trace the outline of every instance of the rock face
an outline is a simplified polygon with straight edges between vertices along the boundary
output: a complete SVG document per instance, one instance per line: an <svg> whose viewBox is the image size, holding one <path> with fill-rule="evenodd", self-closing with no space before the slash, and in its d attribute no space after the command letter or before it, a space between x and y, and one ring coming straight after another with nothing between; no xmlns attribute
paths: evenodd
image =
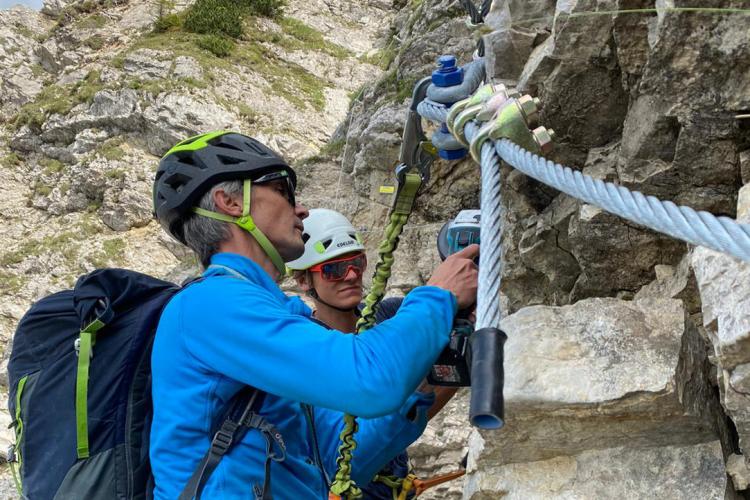
<svg viewBox="0 0 750 500"><path fill-rule="evenodd" d="M286 20L251 19L237 58L218 58L172 33L152 30L159 11L146 0L110 3L47 0L41 13L21 8L0 11L0 216L0 340L5 344L31 301L72 284L76 276L100 266L122 266L179 281L198 270L194 258L151 220L151 181L157 159L177 140L212 129L229 128L252 134L293 161L299 175L299 199L308 206L338 208L361 229L373 263L391 202L381 186L392 186L412 86L434 69L437 56L448 52L467 64L482 37L488 76L542 99L541 123L557 132L552 159L597 178L717 214L748 216L750 191L739 186L750 181L750 124L740 117L750 110L750 43L746 16L724 12L676 12L695 3L681 0L495 0L482 28L467 27L462 3L448 0L380 2L289 1ZM748 485L750 425L750 312L747 265L706 249L693 248L550 189L506 166L502 171L503 276L501 298L506 314L506 427L498 432L472 430L467 421L469 392L461 392L410 450L416 471L423 477L454 471L469 450L468 475L430 490L420 498L733 498ZM403 294L427 281L439 260L434 240L442 224L461 209L479 207L479 169L473 161L436 161L397 249L389 293ZM710 7L737 8L738 1L716 0ZM179 1L175 13L191 4Z"/></svg>
<svg viewBox="0 0 750 500"><path fill-rule="evenodd" d="M506 380L508 424L499 432L474 433L471 441L483 443L465 483L464 498L636 497L722 498L735 498L723 470L723 460L747 441L748 403L744 398L745 363L743 319L747 311L744 268L729 258L689 246L562 195L509 169L503 169L503 297L515 329L530 322L522 349L507 341L506 370L515 370ZM687 7L685 2L535 1L494 0L484 27L487 71L495 81L515 86L542 99L541 123L558 132L552 159L596 177L695 208L733 216L742 182L748 182L749 129L733 116L750 106L746 85L750 45L743 16L665 11L654 13L610 13L619 9ZM411 84L432 69L428 56L446 52L467 63L474 48L453 19L433 19L443 4L436 1L406 8L396 18L398 53L385 78L362 94L338 134L345 142L339 184L359 195L338 205L362 227L382 226L386 214L378 187L389 182L398 155L400 124ZM400 293L424 282L436 261L433 241L439 224L463 208L478 207L476 167L472 164L437 162L401 242L412 252L399 250L391 283ZM432 447L438 431L451 435L463 426L440 420L414 448L421 470L432 473L443 456ZM618 464L617 485L605 491L597 488L612 469L601 464ZM425 495L429 498L461 498L455 484ZM519 366L527 350L546 354ZM575 312L534 306L574 304ZM653 474L640 474L637 464L654 463ZM675 49L688 32L695 34L683 51ZM659 488L675 482L690 483L673 492ZM592 301L591 297L618 297L612 303ZM599 333L596 351L587 331ZM557 358L571 351L570 367ZM569 320L580 326L567 330L559 325ZM449 411L466 411L461 401ZM711 395L719 388L720 402ZM733 7L730 1L715 6Z"/></svg>
<svg viewBox="0 0 750 500"><path fill-rule="evenodd" d="M547 498L573 499L588 498L617 499L666 498L687 500L696 498L722 500L725 496L726 475L719 442L712 442L689 446L671 446L644 449L616 448L587 451L574 456L563 456L537 462L510 464L502 467L485 469L468 479L464 497L471 500Z"/></svg>
<svg viewBox="0 0 750 500"><path fill-rule="evenodd" d="M691 262L700 292L704 331L713 348L711 359L717 370L717 378L722 404L735 425L739 438L739 449L744 452L744 459L747 463L747 450L750 445L750 400L747 395L750 384L750 313L748 279L750 275L750 266L731 257L700 247L693 252ZM745 185L739 193L740 202L737 208L741 220L747 221L748 207L747 195L750 191L750 186ZM748 474L735 461L731 473L736 485L740 478Z"/></svg>
<svg viewBox="0 0 750 500"><path fill-rule="evenodd" d="M667 470L673 474L690 474L700 478L704 461L712 462L712 473L701 486L714 498L723 495L725 474L710 407L718 405L712 395L704 368L704 343L697 333L687 331L682 303L675 299L623 301L615 299L589 299L562 308L542 306L527 307L504 319L503 329L508 335L505 351L505 429L475 433L470 440L470 466L476 470L467 479L465 494L469 498L488 498L504 492L515 498L538 497L555 492L572 497L594 493L598 479L609 470L618 470L621 475L612 477L605 496L615 498L627 485L638 466L651 460L660 464L651 477L641 476L639 490L644 491ZM560 477L548 483L539 480L549 473ZM685 455L693 465L676 467ZM679 497L686 498L696 485L692 483ZM494 482L495 472L508 478ZM494 480L485 479L489 469ZM696 445L712 442L710 447ZM639 497L635 491L629 498Z"/></svg>

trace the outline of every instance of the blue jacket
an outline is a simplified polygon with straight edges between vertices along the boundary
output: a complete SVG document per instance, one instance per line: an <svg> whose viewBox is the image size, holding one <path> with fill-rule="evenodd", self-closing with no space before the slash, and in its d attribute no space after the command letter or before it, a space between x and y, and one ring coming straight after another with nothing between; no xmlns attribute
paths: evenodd
<svg viewBox="0 0 750 500"><path fill-rule="evenodd" d="M233 395L244 385L251 385L268 393L260 412L282 433L288 450L285 461L272 463L273 492L275 500L327 498L327 486L321 467L331 478L334 474L338 435L343 427L342 411L361 417L351 475L363 485L387 462L417 438L426 426L426 410L432 403L432 397L413 392L447 341L457 304L452 294L434 287L420 287L411 292L395 317L358 336L327 330L309 320L310 310L297 298L286 297L271 278L251 260L235 254L215 254L203 280L178 294L165 308L158 327L152 355L154 413L150 452L157 499L176 499L210 445L210 431ZM224 458L204 489L204 498L240 499L252 498L252 485L262 483L266 443L258 432L250 431ZM322 464L317 464L314 443L318 443ZM405 415L414 407L417 416L412 421ZM313 405L308 415L304 407Z"/></svg>

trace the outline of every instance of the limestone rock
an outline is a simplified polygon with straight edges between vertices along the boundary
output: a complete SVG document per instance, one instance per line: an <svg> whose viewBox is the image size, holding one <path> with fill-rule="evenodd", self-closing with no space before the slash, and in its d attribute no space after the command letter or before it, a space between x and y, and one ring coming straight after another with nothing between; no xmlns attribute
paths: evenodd
<svg viewBox="0 0 750 500"><path fill-rule="evenodd" d="M662 235L631 224L616 216L590 205L582 205L569 221L567 240L570 250L582 270L571 292L571 300L598 295L614 295L620 292L631 293L654 279L652 267L658 264L676 264L685 250L685 244Z"/></svg>
<svg viewBox="0 0 750 500"><path fill-rule="evenodd" d="M609 499L706 499L721 500L725 498L726 478L720 445L718 441L690 445L679 445L649 448L620 447L586 451L574 456L562 456L532 463L514 463L499 467L484 468L472 474L467 480L463 497L468 500L487 500L501 498L512 500L553 498L569 500L586 498Z"/></svg>
<svg viewBox="0 0 750 500"><path fill-rule="evenodd" d="M392 166L397 160L401 137L401 130L406 116L405 111L401 106L392 107L384 107L376 111L370 118L365 128L361 132L360 137L365 137L367 141L362 141L359 145L354 147L350 153L354 155L353 161L354 175L360 175L370 170L372 165ZM353 129L349 134L357 134Z"/></svg>
<svg viewBox="0 0 750 500"><path fill-rule="evenodd" d="M203 71L200 65L194 58L187 56L179 56L174 61L174 67L171 74L176 78L192 78L198 80L203 80Z"/></svg>
<svg viewBox="0 0 750 500"><path fill-rule="evenodd" d="M568 248L567 236L569 220L578 207L576 201L566 196L560 196L553 201L537 220L534 227L527 230L521 238L518 248L525 265L529 268L536 270L546 276L552 288L567 290L571 289L580 271L580 267Z"/></svg>
<svg viewBox="0 0 750 500"><path fill-rule="evenodd" d="M493 29L498 30L505 28L511 25L513 21L533 20L533 22L528 21L523 23L524 27L536 30L550 30L557 4L556 0L533 0L529 1L521 0L509 0L505 1L493 1L490 10L485 19L485 24Z"/></svg>
<svg viewBox="0 0 750 500"><path fill-rule="evenodd" d="M661 110L665 103L651 97L646 96L638 99L631 108L625 122L622 146L622 156L618 165L619 176L624 185L664 199L669 199L679 204L684 204L693 208L732 214L736 200L734 195L739 164L738 154L733 141L714 139L709 146L697 137L711 137L710 122L681 125L677 117L667 115Z"/></svg>
<svg viewBox="0 0 750 500"><path fill-rule="evenodd" d="M158 16L158 6L150 3L143 3L131 2L123 13L118 22L119 27L128 30L142 30L151 27ZM177 10L177 2L175 2L175 10Z"/></svg>
<svg viewBox="0 0 750 500"><path fill-rule="evenodd" d="M6 10L0 10L0 79L0 119L7 119L13 116L20 106L32 100L43 90L43 71L35 52L39 44L36 38L44 36L45 32L49 27L47 20L36 11L19 5Z"/></svg>
<svg viewBox="0 0 750 500"><path fill-rule="evenodd" d="M313 0L304 2L290 2L285 13L290 16L303 19L306 23L324 33L327 40L349 48L358 53L364 53L372 49L379 40L381 35L388 30L388 25L393 17L393 5L389 2L377 0L364 3L356 2L333 2L329 0Z"/></svg>
<svg viewBox="0 0 750 500"><path fill-rule="evenodd" d="M750 278L750 265L723 254L699 246L693 253L691 263L700 291L703 321L706 333L713 347L713 362L718 366L718 381L722 405L731 417L739 436L740 448L746 452L750 443L750 394L750 310L748 304L750 293L747 282ZM750 188L745 186L739 200L747 201L747 193ZM747 214L747 206L738 206L738 212Z"/></svg>
<svg viewBox="0 0 750 500"><path fill-rule="evenodd" d="M602 146L618 138L627 109L628 99L622 85L622 76L611 48L612 29L613 21L606 16L584 17L569 17L571 13L601 9L614 8L615 1L601 2L557 2L551 36L534 50L520 75L519 85L522 89L536 91L544 104L541 118L543 123L557 131L555 158L567 164L580 164L585 158L582 149ZM597 116L596 125L590 120L582 120L575 117Z"/></svg>
<svg viewBox="0 0 750 500"><path fill-rule="evenodd" d="M533 95L537 95L539 86L550 75L557 65L558 61L554 56L554 38L548 37L543 43L535 47L529 56L519 77L518 78L517 87L519 91L531 93Z"/></svg>
<svg viewBox="0 0 750 500"><path fill-rule="evenodd" d="M107 139L109 135L106 131L94 128L86 128L77 133L74 141L69 147L70 152L79 155L86 153L93 150Z"/></svg>
<svg viewBox="0 0 750 500"><path fill-rule="evenodd" d="M45 70L52 73L55 73L60 71L74 62L74 61L62 57L62 53L56 41L52 38L47 40L36 48L35 53L39 59L40 63Z"/></svg>
<svg viewBox="0 0 750 500"><path fill-rule="evenodd" d="M733 454L728 457L726 464L727 473L731 478L736 490L746 490L750 484L750 470L745 462L744 457L738 454Z"/></svg>
<svg viewBox="0 0 750 500"><path fill-rule="evenodd" d="M741 177L743 184L747 184L750 180L750 150L746 150L741 152L739 156L740 162L740 167Z"/></svg>
<svg viewBox="0 0 750 500"><path fill-rule="evenodd" d="M750 62L747 57L750 45L747 35L747 22L739 16L723 15L706 17L678 15L664 12L658 24L656 39L643 74L641 92L656 95L667 95L681 108L710 110L733 109L747 109L750 104ZM681 40L681 50L676 51L670 46L674 40ZM699 31L704 32L704 36L688 36ZM704 77L710 73L711 78Z"/></svg>
<svg viewBox="0 0 750 500"><path fill-rule="evenodd" d="M74 141L77 133L86 129L96 128L105 130L118 131L133 131L138 129L142 122L138 95L133 89L123 89L119 90L103 90L96 93L90 105L84 103L77 105L68 116L53 115L46 121L42 128L41 138L44 142L69 144Z"/></svg>
<svg viewBox="0 0 750 500"><path fill-rule="evenodd" d="M504 29L495 31L484 37L486 55L486 64L488 77L507 86L515 86L518 78L521 74L528 59L534 47L534 43L537 37L536 33L521 29Z"/></svg>
<svg viewBox="0 0 750 500"><path fill-rule="evenodd" d="M700 247L695 250L692 259L692 264L700 291L704 324L713 337L715 350L721 364L725 369L730 369L739 364L750 362L750 310L747 302L750 298L750 266L724 254Z"/></svg>
<svg viewBox="0 0 750 500"><path fill-rule="evenodd" d="M153 104L143 111L143 117L147 123L148 133L146 139L149 153L159 156L164 154L169 148L180 140L190 136L199 134L207 130L230 130L239 128L235 117L228 112L222 107L211 100L183 94L170 93L158 96Z"/></svg>
<svg viewBox="0 0 750 500"><path fill-rule="evenodd" d="M701 313L701 305L697 282L690 265L692 255L688 254L675 266L659 265L654 266L655 281L644 286L634 296L634 300L649 300L663 298L672 298L681 299L688 314L693 315Z"/></svg>
<svg viewBox="0 0 750 500"><path fill-rule="evenodd" d="M153 218L153 201L150 195L152 183L148 182L132 182L127 178L121 190L111 189L106 192L103 199L103 205L101 211L101 219L107 226L116 231L126 231L135 227L143 227L149 224Z"/></svg>
<svg viewBox="0 0 750 500"><path fill-rule="evenodd" d="M621 147L621 143L618 141L599 148L591 148L588 153L587 158L582 171L585 175L608 182L615 182L618 180L617 173L617 163Z"/></svg>
<svg viewBox="0 0 750 500"><path fill-rule="evenodd" d="M123 70L128 74L141 80L152 80L163 79L167 77L172 66L171 52L161 51L150 49L140 49L128 54L123 63Z"/></svg>
<svg viewBox="0 0 750 500"><path fill-rule="evenodd" d="M670 299L627 302L614 299L587 299L570 306L558 307L533 306L525 308L504 319L502 325L509 338L505 346L505 398L506 424L502 432L482 431L485 443L477 458L483 465L544 460L560 455L571 455L590 449L623 446L651 446L693 444L715 439L715 431L707 413L712 399L702 368L703 343L697 334L685 334L684 312L680 301Z"/></svg>
<svg viewBox="0 0 750 500"><path fill-rule="evenodd" d="M67 6L75 2L75 0L44 0L41 11L42 13L54 18L58 17Z"/></svg>
<svg viewBox="0 0 750 500"><path fill-rule="evenodd" d="M410 458L415 465L415 472L419 478L428 478L437 475L452 472L459 469L468 448L468 438L471 432L471 428L468 424L469 406L469 391L462 388L445 408L429 422L428 426L423 435L408 449ZM459 478L427 490L420 498L427 500L460 500L463 487L463 479Z"/></svg>
<svg viewBox="0 0 750 500"><path fill-rule="evenodd" d="M0 411L0 455L3 461L7 461L7 451L12 444L15 443L15 436L11 425L12 419L7 410L8 406L8 396L4 390L0 399L0 404L2 404Z"/></svg>
<svg viewBox="0 0 750 500"><path fill-rule="evenodd" d="M616 46L618 63L621 69L623 86L633 94L637 91L637 86L643 73L643 69L647 63L650 49L649 38L649 32L653 24L653 18L643 15L618 14L613 16L613 36ZM624 2L618 1L619 7L633 9L640 8L652 8L654 4L645 0L627 1L627 8Z"/></svg>

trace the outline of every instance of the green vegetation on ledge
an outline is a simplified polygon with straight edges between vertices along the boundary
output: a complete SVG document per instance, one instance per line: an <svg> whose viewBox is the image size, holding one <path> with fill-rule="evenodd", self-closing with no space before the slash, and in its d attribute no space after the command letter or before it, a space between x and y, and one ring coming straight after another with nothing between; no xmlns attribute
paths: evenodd
<svg viewBox="0 0 750 500"><path fill-rule="evenodd" d="M289 17L283 17L278 22L285 36L278 36L271 40L273 42L288 50L308 50L322 52L339 59L342 59L353 56L352 52L344 47L326 40L321 32L314 28L297 19Z"/></svg>
<svg viewBox="0 0 750 500"><path fill-rule="evenodd" d="M44 88L34 101L24 105L19 111L14 122L15 129L25 125L37 128L41 127L47 117L53 114L67 114L72 108L78 104L91 101L96 93L104 88L98 71L91 71L83 80L75 84L63 86L57 85L50 85Z"/></svg>
<svg viewBox="0 0 750 500"><path fill-rule="evenodd" d="M217 68L236 73L241 73L247 68L257 73L270 83L269 91L301 107L308 103L316 110L322 110L325 105L325 89L331 86L329 82L314 75L298 64L285 60L279 56L274 48L254 38L243 38L237 42L232 53L224 57L219 57L207 50L195 50L203 35L176 30L162 32L154 32L136 42L128 51L146 48L161 50L167 48L176 56L188 56L193 58L202 66L207 78L211 79ZM131 82L131 88L144 89L151 85L161 88L173 80L148 82ZM123 55L116 58L125 60Z"/></svg>

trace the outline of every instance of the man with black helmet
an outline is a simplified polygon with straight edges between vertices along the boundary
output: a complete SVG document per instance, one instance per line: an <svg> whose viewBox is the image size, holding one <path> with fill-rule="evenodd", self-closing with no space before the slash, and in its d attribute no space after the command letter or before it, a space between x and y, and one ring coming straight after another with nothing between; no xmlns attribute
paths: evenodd
<svg viewBox="0 0 750 500"><path fill-rule="evenodd" d="M284 275L284 262L298 258L304 251L302 220L308 211L294 200L295 173L280 156L250 137L230 132L214 132L184 140L169 151L160 162L154 186L156 216L167 231L195 251L206 270L201 281L188 286L167 305L159 323L152 356L154 413L151 440L151 456L156 499L191 498L196 490L185 489L202 469L216 467L208 479L201 484L203 498L264 498L289 499L326 498L329 478L334 474L338 436L343 427L342 411L361 416L351 477L364 484L385 464L423 432L432 397L414 391L447 342L456 308L471 306L476 294L475 246L450 258L437 269L428 285L412 291L394 317L359 336L345 335L308 321L310 311L299 299L286 297L275 283ZM264 394L253 429L240 438L219 463L206 468L206 450L232 446L212 438L232 397L249 385Z"/></svg>

